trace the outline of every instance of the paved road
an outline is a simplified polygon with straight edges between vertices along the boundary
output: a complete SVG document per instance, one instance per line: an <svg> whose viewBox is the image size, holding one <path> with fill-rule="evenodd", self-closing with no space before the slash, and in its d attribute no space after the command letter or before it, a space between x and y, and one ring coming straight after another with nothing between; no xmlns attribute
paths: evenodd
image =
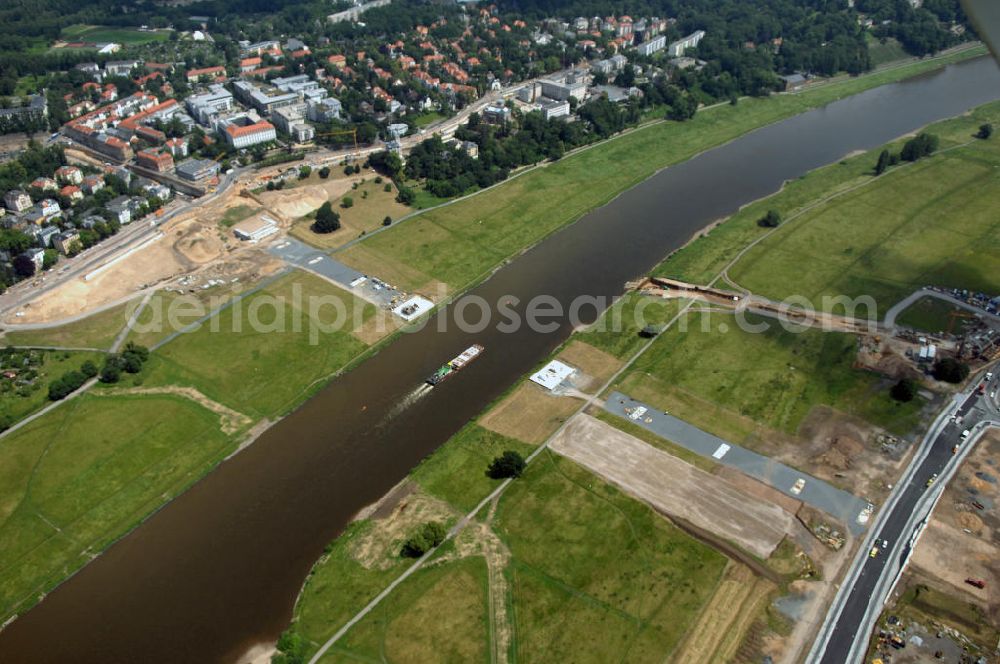
<svg viewBox="0 0 1000 664"><path fill-rule="evenodd" d="M874 558L870 558L868 546L862 548L829 613L809 661L825 664L841 664L860 661L865 653L870 632L894 581L898 578L911 552L911 542L923 525L920 515L931 507L934 496L927 484L931 478L951 470L958 461L952 450L960 441L962 432L979 424L1000 421L1000 412L988 395L991 389L996 389L999 378L993 378L984 397L974 391L960 395L950 410L959 414L959 422L953 422L950 417L941 417L928 433L929 445L926 456L917 458L916 465L904 484L897 487L897 499L875 523L874 542L888 541L889 546ZM940 482L931 487L940 487Z"/></svg>
<svg viewBox="0 0 1000 664"><path fill-rule="evenodd" d="M682 420L616 391L611 393L604 405L605 409L614 414L624 417L662 437L691 451L725 465L733 467L796 499L827 513L841 521L854 535L864 532L865 524L857 519L868 506L868 502L816 478L769 458L746 449L701 430ZM634 409L639 406L646 407L646 412L637 419L631 419L625 409ZM800 492L791 490L801 478L805 480Z"/></svg>

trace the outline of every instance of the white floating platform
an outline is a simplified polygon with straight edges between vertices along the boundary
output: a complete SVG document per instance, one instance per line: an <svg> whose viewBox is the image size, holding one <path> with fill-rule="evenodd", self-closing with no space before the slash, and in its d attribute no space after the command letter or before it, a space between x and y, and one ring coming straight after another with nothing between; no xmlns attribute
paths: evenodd
<svg viewBox="0 0 1000 664"><path fill-rule="evenodd" d="M530 380L551 391L563 382L567 378L575 372L576 369L557 360L553 360L540 370L531 376Z"/></svg>
<svg viewBox="0 0 1000 664"><path fill-rule="evenodd" d="M433 308L433 303L429 300L420 296L413 296L393 309L392 312L407 321L410 321L420 316Z"/></svg>

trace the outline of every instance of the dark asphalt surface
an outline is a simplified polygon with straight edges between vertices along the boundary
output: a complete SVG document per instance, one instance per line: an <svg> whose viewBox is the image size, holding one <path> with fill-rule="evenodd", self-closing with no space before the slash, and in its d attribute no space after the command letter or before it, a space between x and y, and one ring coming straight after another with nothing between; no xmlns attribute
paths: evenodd
<svg viewBox="0 0 1000 664"><path fill-rule="evenodd" d="M997 411L988 398L990 388L995 390L999 378L993 378L984 397L974 393L963 401L958 411L962 418L958 423L948 420L935 439L929 452L920 465L887 519L882 524L875 541L888 540L891 546L902 538L908 541L914 532L904 530L921 497L928 489L927 482L933 476L941 473L953 456L952 448L959 443L962 431L985 419L996 419ZM825 651L820 660L821 664L845 664L857 638L865 638L858 635L873 595L883 575L896 576L909 555L909 543L894 556L883 554L868 560L857 579L832 632Z"/></svg>

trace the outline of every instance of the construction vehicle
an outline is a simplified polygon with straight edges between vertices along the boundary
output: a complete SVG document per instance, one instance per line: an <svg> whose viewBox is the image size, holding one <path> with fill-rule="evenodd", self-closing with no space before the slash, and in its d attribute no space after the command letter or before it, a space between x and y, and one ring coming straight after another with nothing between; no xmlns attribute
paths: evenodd
<svg viewBox="0 0 1000 664"><path fill-rule="evenodd" d="M927 481L926 484L927 488L928 487L932 486L936 480L938 476L935 472Z"/></svg>
<svg viewBox="0 0 1000 664"><path fill-rule="evenodd" d="M877 557L879 555L880 549L878 545L874 545L871 549L869 553L869 557L873 559Z"/></svg>

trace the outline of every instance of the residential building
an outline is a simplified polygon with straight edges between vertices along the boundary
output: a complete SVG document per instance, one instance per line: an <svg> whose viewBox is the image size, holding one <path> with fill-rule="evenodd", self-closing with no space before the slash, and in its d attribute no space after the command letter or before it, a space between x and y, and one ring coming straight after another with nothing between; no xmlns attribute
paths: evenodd
<svg viewBox="0 0 1000 664"><path fill-rule="evenodd" d="M48 116L47 100L45 94L29 95L28 103L0 109L0 118L19 118L23 120L35 119L39 120Z"/></svg>
<svg viewBox="0 0 1000 664"><path fill-rule="evenodd" d="M36 189L42 191L58 191L58 184L52 178L44 177L38 177L29 184L29 189Z"/></svg>
<svg viewBox="0 0 1000 664"><path fill-rule="evenodd" d="M666 45L666 36L661 34L654 37L649 40L638 45L637 50L640 55L648 57L659 51L664 49Z"/></svg>
<svg viewBox="0 0 1000 664"><path fill-rule="evenodd" d="M122 61L109 61L105 64L104 69L107 76L129 76L134 69L141 66L142 62L139 60L124 60Z"/></svg>
<svg viewBox="0 0 1000 664"><path fill-rule="evenodd" d="M61 208L59 204L56 200L47 198L39 201L34 207L45 217L48 218L56 216L60 214Z"/></svg>
<svg viewBox="0 0 1000 664"><path fill-rule="evenodd" d="M364 12L374 8L386 6L390 4L392 0L372 0L368 2L356 5L348 9L328 15L327 20L331 23L336 23L346 21L358 21L360 17Z"/></svg>
<svg viewBox="0 0 1000 664"><path fill-rule="evenodd" d="M83 172L76 166L67 165L59 168L55 171L55 175L58 182L65 184L80 185L83 180Z"/></svg>
<svg viewBox="0 0 1000 664"><path fill-rule="evenodd" d="M494 104L486 107L483 113L483 120L490 124L503 124L509 122L511 118L511 113L510 109L503 105Z"/></svg>
<svg viewBox="0 0 1000 664"><path fill-rule="evenodd" d="M80 236L76 230L68 230L53 236L53 245L62 254L67 255L73 251L79 243Z"/></svg>
<svg viewBox="0 0 1000 664"><path fill-rule="evenodd" d="M165 146L171 155L176 159L188 156L189 152L189 144L187 138L183 137L178 137L166 141Z"/></svg>
<svg viewBox="0 0 1000 664"><path fill-rule="evenodd" d="M338 99L331 97L327 97L319 100L310 100L307 104L307 117L314 122L324 123L340 119L342 110L342 104Z"/></svg>
<svg viewBox="0 0 1000 664"><path fill-rule="evenodd" d="M254 70L262 66L263 62L262 58L258 56L249 57L241 59L239 66L241 73L246 73Z"/></svg>
<svg viewBox="0 0 1000 664"><path fill-rule="evenodd" d="M113 199L104 207L119 224L128 224L131 220L131 214L132 210L128 196L123 195Z"/></svg>
<svg viewBox="0 0 1000 664"><path fill-rule="evenodd" d="M73 202L83 200L84 195L80 187L73 185L65 185L59 192L60 196L66 197Z"/></svg>
<svg viewBox="0 0 1000 664"><path fill-rule="evenodd" d="M161 183L152 181L143 185L142 188L143 192L148 196L154 196L161 201L168 201L172 195L172 190L167 186Z"/></svg>
<svg viewBox="0 0 1000 664"><path fill-rule="evenodd" d="M60 229L56 226L51 226L47 225L38 227L34 235L37 242L41 247L52 247L54 237L60 233Z"/></svg>
<svg viewBox="0 0 1000 664"><path fill-rule="evenodd" d="M226 80L226 71L224 66L216 66L211 67L194 69L187 71L186 76L189 83L197 83L203 75L217 82Z"/></svg>
<svg viewBox="0 0 1000 664"><path fill-rule="evenodd" d="M44 248L30 248L26 251L24 253L34 264L36 272L42 269L44 262Z"/></svg>
<svg viewBox="0 0 1000 664"><path fill-rule="evenodd" d="M32 206L32 201L29 195L25 192L21 190L11 190L6 193L4 197L5 208L15 213L23 212Z"/></svg>
<svg viewBox="0 0 1000 664"><path fill-rule="evenodd" d="M162 152L157 148L148 148L138 152L136 156L136 162L138 166L158 172L168 172L174 168L174 164L172 156L168 153Z"/></svg>
<svg viewBox="0 0 1000 664"><path fill-rule="evenodd" d="M213 161L205 159L191 159L178 164L175 169L175 173L183 179L196 182L210 178L218 174L220 168L219 164Z"/></svg>
<svg viewBox="0 0 1000 664"><path fill-rule="evenodd" d="M84 192L91 195L96 193L105 187L105 183L103 177L96 175L92 175L84 177L81 187Z"/></svg>
<svg viewBox="0 0 1000 664"><path fill-rule="evenodd" d="M242 149L250 146L276 140L276 129L270 122L260 121L252 124L240 125L233 123L225 127L224 135L227 142L236 149Z"/></svg>
<svg viewBox="0 0 1000 664"><path fill-rule="evenodd" d="M696 48L706 34L704 30L699 30L679 40L671 43L668 47L668 55L671 57L679 57L684 55L686 50L690 48Z"/></svg>

